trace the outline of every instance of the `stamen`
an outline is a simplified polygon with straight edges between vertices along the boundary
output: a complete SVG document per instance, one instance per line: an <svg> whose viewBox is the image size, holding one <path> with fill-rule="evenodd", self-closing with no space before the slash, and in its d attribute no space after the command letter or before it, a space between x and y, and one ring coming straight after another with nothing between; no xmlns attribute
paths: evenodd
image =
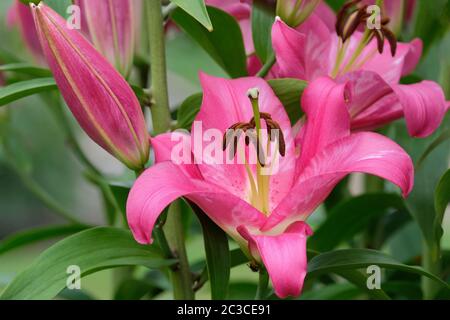
<svg viewBox="0 0 450 320"><path fill-rule="evenodd" d="M336 32L341 40L337 54L335 66L332 72L332 76L337 77L339 73L341 65L345 55L347 40L353 35L360 25L364 25L365 29L364 35L355 51L347 64L344 68L344 72L350 71L356 63L364 48L369 44L372 39L376 38L378 53L383 54L385 39L388 40L391 50L392 56L395 56L397 48L397 40L394 33L386 27L390 20L390 18L382 16L381 21L381 28L377 29L367 29L367 22L371 15L367 10L368 6L366 5L358 8L358 5L362 0L354 0L346 3L339 11L337 15ZM357 7L356 8L352 10L353 7Z"/></svg>

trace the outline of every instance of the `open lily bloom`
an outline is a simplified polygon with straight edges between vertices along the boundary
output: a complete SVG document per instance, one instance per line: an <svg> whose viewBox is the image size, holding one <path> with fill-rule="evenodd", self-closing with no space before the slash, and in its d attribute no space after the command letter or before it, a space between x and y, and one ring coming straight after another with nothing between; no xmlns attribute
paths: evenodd
<svg viewBox="0 0 450 320"><path fill-rule="evenodd" d="M354 97L349 109L352 120L352 130L372 130L405 116L410 136L424 137L430 135L440 124L447 109L444 92L436 82L424 81L410 85L399 85L401 77L410 74L418 64L422 51L422 42L418 38L409 43L397 43L392 33L384 24L380 30L367 30L363 32L356 30L359 21L349 21L355 18L355 14L350 14L346 19L345 14L337 24L337 31L332 31L317 17L313 15L297 29L293 29L279 19L275 21L272 31L272 39L277 61L277 77L291 77L309 81L328 75L335 79L338 83L349 82L353 85Z"/></svg>
<svg viewBox="0 0 450 320"><path fill-rule="evenodd" d="M182 139L181 149L189 152L187 159L196 159L195 163L174 161L174 156L180 149L181 133L167 133L152 139L157 163L142 174L131 189L127 204L127 216L129 225L136 240L143 244L152 242L151 235L156 220L165 207L179 197L184 197L195 203L218 225L237 241L250 258L265 265L271 278L276 294L280 297L300 295L307 269L306 238L313 233L305 220L327 197L337 183L349 173L358 172L373 174L388 180L399 186L406 197L413 185L413 165L411 159L396 143L381 135L369 132L351 133L347 103L351 103L351 86L336 83L328 77L318 79L310 84L303 94L302 105L307 117L296 140L288 117L280 102L266 82L259 78L247 78L228 80L201 74L201 80L204 95L201 109L194 122L190 139ZM254 127L265 133L269 127L280 130L278 138L274 142L267 136L261 136L262 145L274 144L275 151L271 159L278 157L277 170L272 170L274 161L258 161L254 164L246 159L256 150L243 136L237 137L242 145L248 145L242 162L208 161L223 150L222 137L229 127L245 129ZM207 138L208 142L202 142L200 155L195 144L199 139L196 135L215 130L221 135ZM226 149L218 159L222 160L230 156L233 143L225 145ZM213 140L220 145L209 154ZM234 156L234 161L240 156L238 151Z"/></svg>

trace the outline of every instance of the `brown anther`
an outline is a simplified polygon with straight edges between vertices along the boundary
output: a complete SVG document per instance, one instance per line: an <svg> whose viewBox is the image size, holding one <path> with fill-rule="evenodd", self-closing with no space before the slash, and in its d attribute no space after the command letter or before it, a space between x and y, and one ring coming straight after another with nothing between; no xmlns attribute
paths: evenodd
<svg viewBox="0 0 450 320"><path fill-rule="evenodd" d="M391 51L391 55L394 57L396 55L397 45L397 39L394 33L390 30L384 27L383 26L382 30L384 34L390 45Z"/></svg>
<svg viewBox="0 0 450 320"><path fill-rule="evenodd" d="M248 146L252 143L257 151L258 161L263 168L266 163L264 156L263 149L257 133L255 131L256 126L254 116L248 123L238 122L227 129L223 136L222 148L224 152L232 143L233 147L230 151L230 157L235 157L237 151L238 143L242 133L245 133L245 145ZM265 121L268 135L271 142L275 141L276 136L272 135L272 129L278 130L279 150L280 155L285 156L285 142L282 130L278 123L272 119L272 116L268 113L261 112L260 117Z"/></svg>
<svg viewBox="0 0 450 320"><path fill-rule="evenodd" d="M281 156L285 157L285 151L286 147L285 142L283 131L278 123L272 120L267 120L266 122L267 126L268 134L272 143L275 139L275 138L272 134L271 130L269 132L269 126L270 128L270 129L274 129L278 130L278 135L279 145L278 149Z"/></svg>
<svg viewBox="0 0 450 320"><path fill-rule="evenodd" d="M367 11L368 6L366 5L359 8L351 9L359 4L362 0L354 0L347 3L341 8L337 15L336 30L339 37L345 42L349 39L358 28L362 24L366 25L368 20L371 16ZM390 21L389 17L381 17L381 29L374 29L370 30L370 36L369 41L376 37L377 44L377 48L380 54L382 54L384 50L384 43L386 38L388 40L391 50L392 56L395 56L397 48L397 40L393 32L386 27Z"/></svg>

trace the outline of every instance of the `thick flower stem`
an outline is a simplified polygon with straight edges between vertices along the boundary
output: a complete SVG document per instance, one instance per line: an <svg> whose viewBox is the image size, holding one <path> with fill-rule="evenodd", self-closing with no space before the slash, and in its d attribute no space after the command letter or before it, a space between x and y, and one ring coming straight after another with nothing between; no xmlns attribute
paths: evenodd
<svg viewBox="0 0 450 320"><path fill-rule="evenodd" d="M441 275L440 274L440 269L439 248L436 246L431 248L424 240L422 247L422 265L425 270L437 276ZM434 299L440 288L439 284L435 281L426 277L422 277L422 284L423 298L426 300L430 300Z"/></svg>
<svg viewBox="0 0 450 320"><path fill-rule="evenodd" d="M151 107L154 133L157 134L169 131L171 122L168 93L165 51L165 43L163 23L162 6L161 0L145 0L148 23L148 32L150 44L151 80L154 103ZM179 261L178 267L171 270L171 275L175 299L194 299L194 294L192 286L192 279L186 252L185 243L181 221L181 214L179 204L175 202L170 208L164 230L172 250Z"/></svg>
<svg viewBox="0 0 450 320"><path fill-rule="evenodd" d="M150 45L151 75L151 83L154 103L151 107L151 110L153 122L153 129L156 134L162 133L168 131L170 128L171 119L169 105L166 66L166 57L162 10L160 0L146 0L146 6L149 30L148 30Z"/></svg>
<svg viewBox="0 0 450 320"><path fill-rule="evenodd" d="M167 233L167 239L172 250L179 263L175 268L171 270L171 276L173 287L174 299L179 300L193 300L195 297L193 289L193 283L185 246L180 204L178 199L178 201L172 203L169 209L167 219L164 228Z"/></svg>
<svg viewBox="0 0 450 320"><path fill-rule="evenodd" d="M262 300L266 299L267 291L268 284L269 278L267 271L265 269L261 268L261 269L259 272L259 279L255 300Z"/></svg>

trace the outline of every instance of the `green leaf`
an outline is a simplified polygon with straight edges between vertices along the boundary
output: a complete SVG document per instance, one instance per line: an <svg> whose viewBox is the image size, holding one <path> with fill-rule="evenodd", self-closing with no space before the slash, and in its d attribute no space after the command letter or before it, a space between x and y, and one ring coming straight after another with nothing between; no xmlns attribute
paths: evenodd
<svg viewBox="0 0 450 320"><path fill-rule="evenodd" d="M450 139L450 128L445 130L429 145L425 151L421 156L417 162L416 168L417 167L421 167L424 162L429 155L437 148L448 140Z"/></svg>
<svg viewBox="0 0 450 320"><path fill-rule="evenodd" d="M331 210L326 220L319 228L309 240L308 245L314 249L322 252L331 250L345 241L350 240L357 234L363 230L367 229L374 218L382 216L392 209L397 210L406 211L404 200L400 196L393 194L388 194L381 193L377 194L368 194L353 198L337 205Z"/></svg>
<svg viewBox="0 0 450 320"><path fill-rule="evenodd" d="M213 31L213 26L209 17L204 0L170 0L184 10L187 13L194 18L199 22L209 31Z"/></svg>
<svg viewBox="0 0 450 320"><path fill-rule="evenodd" d="M435 193L435 207L436 213L434 226L435 226L436 241L439 242L443 235L442 223L446 209L450 201L450 168L442 177L439 182L436 188Z"/></svg>
<svg viewBox="0 0 450 320"><path fill-rule="evenodd" d="M228 292L228 288L230 276L231 258L229 250L228 239L226 233L219 227L207 216L202 211L199 207L192 203L190 204L199 219L202 226L208 275L210 281L211 291L211 298L214 300L221 300L226 299Z"/></svg>
<svg viewBox="0 0 450 320"><path fill-rule="evenodd" d="M7 72L14 72L23 74L35 77L51 77L52 75L51 71L47 69L39 67L37 67L31 64L25 63L12 63L10 64L0 65L0 71Z"/></svg>
<svg viewBox="0 0 450 320"><path fill-rule="evenodd" d="M122 214L123 218L126 219L126 204L131 187L127 185L111 183L109 186L111 190L113 196L117 204L118 208Z"/></svg>
<svg viewBox="0 0 450 320"><path fill-rule="evenodd" d="M3 106L9 103L34 94L51 90L56 90L57 88L56 84L53 78L40 78L36 79L18 82L4 87L0 87L0 106Z"/></svg>
<svg viewBox="0 0 450 320"><path fill-rule="evenodd" d="M259 57L263 64L266 62L273 51L272 46L271 35L271 31L275 18L274 12L272 11L265 5L260 1L254 1L252 11L252 35L256 53L258 57Z"/></svg>
<svg viewBox="0 0 450 320"><path fill-rule="evenodd" d="M203 96L201 92L190 96L184 100L177 112L177 127L183 129L190 130L193 122L196 116L200 110L201 105Z"/></svg>
<svg viewBox="0 0 450 320"><path fill-rule="evenodd" d="M0 242L0 254L4 254L4 253L20 247L34 243L40 241L49 239L73 234L83 230L87 228L87 226L81 225L68 225L64 226L55 226L36 228L31 229L20 232L8 237L4 239Z"/></svg>
<svg viewBox="0 0 450 320"><path fill-rule="evenodd" d="M272 88L277 96L281 101L285 108L287 112L292 124L294 124L300 119L303 114L300 105L300 99L302 94L308 83L304 81L291 78L285 78L281 79L274 79L267 81Z"/></svg>
<svg viewBox="0 0 450 320"><path fill-rule="evenodd" d="M45 0L45 4L50 7L63 17L68 17L68 13L67 11L68 7L72 5L72 0Z"/></svg>
<svg viewBox="0 0 450 320"><path fill-rule="evenodd" d="M237 21L230 15L223 11L213 7L208 7L208 12L213 24L214 30L209 32L199 23L181 9L176 9L172 14L172 20L186 33L191 37L219 64L231 77L236 78L247 75L247 59L241 31Z"/></svg>
<svg viewBox="0 0 450 320"><path fill-rule="evenodd" d="M418 224L422 232L423 236L430 251L437 257L439 249L440 235L436 233L437 229L435 224L437 220L434 202L436 188L442 176L448 169L448 158L450 154L450 140L441 141L438 146L433 147L433 150L423 157L427 149L448 129L450 122L450 117L446 116L440 128L430 137L423 139L414 139L408 136L407 131L403 124L397 124L395 128L394 140L400 144L412 158L417 165L419 159L423 159L419 166L416 166L414 188L405 201L409 211Z"/></svg>
<svg viewBox="0 0 450 320"><path fill-rule="evenodd" d="M390 298L383 289L372 289L372 290L367 287L367 276L362 272L358 270L341 270L335 272L335 273L348 281L356 286L362 291L366 293L370 298L377 300L390 300Z"/></svg>
<svg viewBox="0 0 450 320"><path fill-rule="evenodd" d="M432 5L426 1L418 1L416 10L418 11L415 22L414 36L423 40L424 46L424 52L426 53L435 40L439 40L445 33L448 29L449 14L448 10L449 4L448 0L435 0Z"/></svg>
<svg viewBox="0 0 450 320"><path fill-rule="evenodd" d="M418 274L429 278L440 284L445 288L450 289L449 285L435 275L428 272L421 267L411 266L403 264L386 254L379 251L364 249L347 249L343 250L338 250L320 254L311 259L308 264L308 277L314 277L326 273L336 273L347 270L365 268L372 265L376 265L380 267Z"/></svg>
<svg viewBox="0 0 450 320"><path fill-rule="evenodd" d="M108 268L133 265L141 265L150 268L158 268L175 264L173 260L163 260L160 253L156 247L139 245L133 238L130 231L111 227L99 227L80 232L57 243L45 251L26 269L16 277L12 281L2 294L0 298L17 300L28 299L50 299L54 297L65 287L68 276L67 269L71 264L79 267L83 276Z"/></svg>

